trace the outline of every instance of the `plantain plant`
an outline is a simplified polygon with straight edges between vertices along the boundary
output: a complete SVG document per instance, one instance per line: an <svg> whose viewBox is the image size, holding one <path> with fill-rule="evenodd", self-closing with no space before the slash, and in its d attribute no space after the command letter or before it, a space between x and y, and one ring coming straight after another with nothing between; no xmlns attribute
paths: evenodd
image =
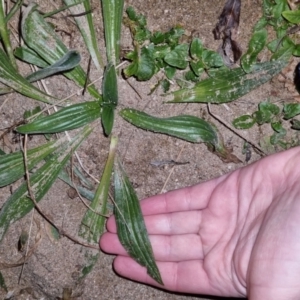
<svg viewBox="0 0 300 300"><path fill-rule="evenodd" d="M60 100L55 98L34 86L32 82L60 73L80 87L85 88L89 78L80 65L80 54L76 51L68 48L47 21L47 16L69 10L77 25L96 69L104 75L101 93L92 83L87 86L91 101L78 103L63 107L51 115L42 114L40 110L25 118L24 123L17 126L15 130L21 134L44 134L48 142L28 150L25 159L23 151L7 154L0 150L0 187L6 186L23 177L27 169L30 173L29 183L34 187L32 192L36 202L41 201L56 179L60 178L70 185L76 187L64 169L73 153L95 128L88 124L100 118L106 137L112 134L115 115L115 109L118 104L118 73L116 69L120 59L120 46L121 26L124 4L123 0L100 0L103 17L106 49L106 66L98 47L95 26L92 13L93 9L89 0L64 0L65 7L54 12L42 14L36 4L31 3L23 11L21 23L22 35L25 45L12 49L8 27L11 17L17 12L23 1L19 0L6 16L4 2L0 0L0 34L4 47L0 49L0 82L4 85L0 90L0 94L16 92L36 100L41 104L48 103L53 105ZM246 52L241 59L241 67L232 69L225 66L219 53L206 48L198 38L187 42L180 41L186 31L178 25L166 32L152 32L148 29L145 17L136 13L133 8L127 8L127 17L123 23L131 29L133 40L133 49L125 56L130 63L123 71L125 77L135 76L139 81L148 80L160 72L164 73L164 78L159 82L165 91L169 91L171 83L175 81L180 89L168 93L170 102L223 103L233 101L268 81L282 70L292 55L300 55L299 47L289 36L292 25L300 22L298 13L291 12L284 0L275 1L263 0L264 15L255 27ZM118 233L120 240L131 256L147 268L148 273L162 285L162 280L155 262L139 206L138 200L121 164L115 163L115 210ZM165 118L158 118L132 108L125 108L119 113L125 120L140 128L173 136L194 143L203 142L224 161L240 162L224 145L221 135L214 124L193 116L182 115ZM108 213L108 194L116 150L117 137L112 137L109 155L99 184L95 192L86 190L82 185L77 187L78 191L91 201L91 208L84 216L78 233L90 243L95 243L104 230L104 220ZM6 201L0 212L0 240L2 239L9 226L30 211L34 206L28 187L28 182L23 181L18 188ZM87 253L87 264L82 268L81 277L87 276L97 261L100 252ZM37 66L41 69L24 77L18 70L18 59ZM300 112L299 106L284 106L284 118L293 118ZM79 133L69 141L64 137L57 138L53 135L74 129L79 129ZM263 63L258 63L258 55L267 47L272 53L270 60ZM276 40L268 41L267 30L270 26L275 30ZM259 112L245 120L253 125L259 118ZM281 138L284 130L274 121L274 129ZM84 181L88 181L75 167L75 173ZM299 121L293 119L293 126L299 130ZM5 283L0 272L0 285L5 287ZM244 123L241 119L236 122L237 127Z"/></svg>

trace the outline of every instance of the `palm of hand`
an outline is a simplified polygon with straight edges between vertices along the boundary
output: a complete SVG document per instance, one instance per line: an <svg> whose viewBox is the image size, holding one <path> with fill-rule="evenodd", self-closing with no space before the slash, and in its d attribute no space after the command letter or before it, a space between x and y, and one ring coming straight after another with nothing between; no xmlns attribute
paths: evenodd
<svg viewBox="0 0 300 300"><path fill-rule="evenodd" d="M154 252L166 289L181 292L239 297L248 295L249 299L299 299L300 291L299 279L300 269L300 206L299 187L300 172L295 167L295 163L300 160L300 148L295 148L272 156L216 179L191 187L152 197L142 201L142 209ZM118 255L114 263L115 270L123 276L153 285L158 285L147 275L145 270L127 256L125 251L118 241L114 219L110 218L107 225L108 232L101 237L100 245L103 250Z"/></svg>

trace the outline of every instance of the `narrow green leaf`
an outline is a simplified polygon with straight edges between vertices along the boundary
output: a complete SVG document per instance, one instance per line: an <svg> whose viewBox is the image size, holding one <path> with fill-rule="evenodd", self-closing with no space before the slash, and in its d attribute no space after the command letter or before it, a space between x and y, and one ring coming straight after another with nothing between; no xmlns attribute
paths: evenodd
<svg viewBox="0 0 300 300"><path fill-rule="evenodd" d="M65 142L62 146L44 165L34 172L30 178L31 187L37 202L41 200L50 188L58 176L60 172L70 158L72 154L84 139L91 133L92 129L87 126L78 135L73 138L71 142ZM27 186L27 182L24 182L7 200L2 207L0 213L0 241L1 241L5 233L10 225L27 214L34 206L33 202L29 197Z"/></svg>
<svg viewBox="0 0 300 300"><path fill-rule="evenodd" d="M90 250L86 250L85 257L87 261L87 262L84 267L83 267L81 271L81 275L79 276L79 280L83 279L85 277L91 272L93 268L96 264L100 255L100 254L99 250L97 253L94 249L88 249Z"/></svg>
<svg viewBox="0 0 300 300"><path fill-rule="evenodd" d="M141 265L146 267L148 274L161 285L163 285L162 279L155 261L151 245L141 211L139 201L131 184L120 163L117 163L115 169L114 177L115 187L115 216L117 227L117 233L121 243L129 255Z"/></svg>
<svg viewBox="0 0 300 300"><path fill-rule="evenodd" d="M24 40L27 45L32 49L41 57L51 65L58 61L60 59L68 52L67 48L58 36L50 25L44 20L43 16L40 15L36 9L37 5L31 2L24 11L22 20L21 24L22 34ZM63 73L66 77L72 80L76 83L81 87L84 87L86 82L86 74L79 65L70 71ZM102 97L96 89L94 85L90 85L87 89L91 95L100 101L102 101Z"/></svg>
<svg viewBox="0 0 300 300"><path fill-rule="evenodd" d="M15 2L15 3L9 12L6 16L5 18L5 22L8 23L12 17L16 14L22 5L24 1L25 0L19 0Z"/></svg>
<svg viewBox="0 0 300 300"><path fill-rule="evenodd" d="M48 116L42 117L37 119L30 123L17 127L16 131L23 134L46 133L56 133L64 131L71 130L81 127L95 120L101 116L101 111L100 106L98 101L89 101L71 105L66 107Z"/></svg>
<svg viewBox="0 0 300 300"><path fill-rule="evenodd" d="M117 78L115 66L113 64L109 63L106 68L105 71L103 78L102 88L103 100L103 105L111 105L116 106L118 103L118 91Z"/></svg>
<svg viewBox="0 0 300 300"><path fill-rule="evenodd" d="M26 79L30 82L34 82L45 78L55 74L65 72L74 68L79 65L81 58L80 54L76 51L74 50L70 50L59 60L55 63L47 67L37 71L27 76Z"/></svg>
<svg viewBox="0 0 300 300"><path fill-rule="evenodd" d="M120 42L121 26L122 18L123 14L124 0L101 0L104 23L105 38L106 44L107 58L108 62L112 62L114 66L115 65L119 64L120 46Z"/></svg>
<svg viewBox="0 0 300 300"><path fill-rule="evenodd" d="M5 283L5 280L1 272L0 273L0 288L4 289L7 293L8 290L7 287Z"/></svg>
<svg viewBox="0 0 300 300"><path fill-rule="evenodd" d="M243 115L239 117L234 119L232 123L235 128L240 129L248 129L252 127L255 123L255 119L249 115Z"/></svg>
<svg viewBox="0 0 300 300"><path fill-rule="evenodd" d="M10 32L8 29L8 24L6 20L5 11L4 1L1 1L0 4L0 33L2 45L4 46L6 52L10 62L10 63L16 71L17 70L17 66L15 58L13 54L13 49L11 45L10 36L9 38Z"/></svg>
<svg viewBox="0 0 300 300"><path fill-rule="evenodd" d="M31 84L17 72L15 68L11 64L7 56L4 51L0 47L0 81L7 86L20 93L26 96L43 102L50 103L56 99L41 91Z"/></svg>
<svg viewBox="0 0 300 300"><path fill-rule="evenodd" d="M23 152L19 151L13 153L2 155L0 157L0 187L2 187L12 183L20 178L25 175L25 171L24 162ZM35 167L37 163L41 161L48 155L57 149L65 141L62 139L50 142L38 147L31 149L27 150L27 159L28 169L30 170Z"/></svg>
<svg viewBox="0 0 300 300"><path fill-rule="evenodd" d="M223 103L235 100L239 98L268 81L274 76L280 72L287 63L286 61L273 61L271 62L267 62L254 65L251 72L247 74L242 68L218 70L214 77L202 80L194 87L190 89L182 89L172 93L173 97L172 102L189 102L212 103Z"/></svg>
<svg viewBox="0 0 300 300"><path fill-rule="evenodd" d="M112 63L109 63L105 70L103 78L102 89L103 99L102 122L105 134L108 136L111 132L113 127L114 119L114 110L117 105L118 101L118 92L117 77L115 67Z"/></svg>
<svg viewBox="0 0 300 300"><path fill-rule="evenodd" d="M99 50L95 28L93 21L92 12L92 8L89 0L81 1L83 0L64 0L64 4L70 5L69 10L74 15L85 12L86 13L84 16L74 17L74 18L84 40L87 48L97 69L100 70L104 68L102 57ZM78 5L73 5L76 4Z"/></svg>
<svg viewBox="0 0 300 300"><path fill-rule="evenodd" d="M241 64L245 72L248 73L250 72L253 64L256 63L257 58L258 54L262 51L266 44L267 38L267 30L264 28L253 33L249 43L247 52L242 56L241 60Z"/></svg>
<svg viewBox="0 0 300 300"><path fill-rule="evenodd" d="M117 142L117 138L112 136L111 141L109 155L106 163L105 168L93 200L90 206L93 210L88 210L82 220L79 232L79 235L84 238L89 242L93 241L97 244L101 235L104 231L104 227L106 218L103 215L107 214L107 202L111 176L113 168Z"/></svg>
<svg viewBox="0 0 300 300"><path fill-rule="evenodd" d="M109 106L104 106L102 110L101 120L105 135L108 136L109 136L112 131L114 122L114 115L115 107Z"/></svg>
<svg viewBox="0 0 300 300"><path fill-rule="evenodd" d="M90 191L90 190L83 187L77 184L76 187L81 196L82 196L87 199L87 200L92 201L94 197L94 192ZM66 183L71 187L75 188L74 184L69 175L68 175L66 171L62 170L61 171L58 177L60 179ZM75 169L76 171L76 168Z"/></svg>
<svg viewBox="0 0 300 300"><path fill-rule="evenodd" d="M132 109L124 109L119 113L125 120L134 125L145 130L149 130L154 132L166 134L172 136L191 142L199 143L202 142L206 143L209 150L217 155L225 162L233 162L235 163L240 162L237 157L232 154L230 150L224 144L222 137L214 125L194 116L183 115L167 118L159 118L151 116L143 112Z"/></svg>
<svg viewBox="0 0 300 300"><path fill-rule="evenodd" d="M32 64L37 66L41 68L45 68L50 65L36 53L36 52L29 48L25 46L21 46L23 47L17 47L14 52L14 55L21 60L28 63L28 64Z"/></svg>
<svg viewBox="0 0 300 300"><path fill-rule="evenodd" d="M185 115L181 115L173 117L165 118L158 118L137 110L128 108L121 110L120 114L125 120L134 125L145 130L149 130L154 132L166 134L191 142L197 143L202 142L214 144L217 139L217 135L214 128L211 125L211 124L201 119L194 116Z"/></svg>

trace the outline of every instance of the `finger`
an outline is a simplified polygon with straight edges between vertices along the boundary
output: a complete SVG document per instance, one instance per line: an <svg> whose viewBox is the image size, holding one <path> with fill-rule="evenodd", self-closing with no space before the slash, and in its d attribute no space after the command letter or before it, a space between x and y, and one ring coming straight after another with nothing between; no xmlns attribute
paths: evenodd
<svg viewBox="0 0 300 300"><path fill-rule="evenodd" d="M201 240L198 234L188 234L186 235L176 235L168 236L156 235L152 235L149 237L152 247L155 259L155 260L160 261L170 261L174 262L179 261L194 260L203 259L203 252ZM126 251L121 244L116 234L106 233L101 236L100 242L100 247L104 252L117 255L128 256Z"/></svg>
<svg viewBox="0 0 300 300"><path fill-rule="evenodd" d="M194 211L184 212L178 212L166 214L150 215L144 217L145 222L148 234L159 234L166 235L196 233L198 233L200 228L202 213L199 209ZM107 230L110 232L115 233L117 232L115 218L114 216L109 218L107 225Z"/></svg>
<svg viewBox="0 0 300 300"><path fill-rule="evenodd" d="M226 175L221 177L199 184L189 187L176 190L163 194L158 195L145 199L141 201L141 207L144 215L158 214L174 212L204 209L207 205L209 201L211 195L213 191L219 183L223 181Z"/></svg>
<svg viewBox="0 0 300 300"><path fill-rule="evenodd" d="M142 267L131 258L122 256L118 256L114 261L114 270L120 275L133 280L155 286L172 291L189 293L213 295L219 296L224 295L237 296L233 291L229 291L230 287L228 287L228 292L219 286L214 287L211 283L203 267L203 261L188 261L176 263L177 262L157 262L158 267L164 284L163 286L154 281L147 273L146 268Z"/></svg>

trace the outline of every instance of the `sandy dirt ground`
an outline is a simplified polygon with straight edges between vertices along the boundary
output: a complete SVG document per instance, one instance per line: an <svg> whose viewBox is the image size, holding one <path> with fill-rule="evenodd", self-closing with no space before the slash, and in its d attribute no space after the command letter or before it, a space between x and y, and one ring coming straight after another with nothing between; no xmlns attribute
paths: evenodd
<svg viewBox="0 0 300 300"><path fill-rule="evenodd" d="M141 198L201 182L226 173L245 165L245 156L242 151L244 141L238 136L208 115L206 106L198 104L164 104L164 98L160 97L162 90L157 90L149 97L150 88L157 82L157 77L148 82L138 82L132 78L126 80L119 78L119 109L133 107L156 116L172 116L184 113L200 117L205 116L216 124L222 133L225 143L233 149L233 153L242 161L238 164L222 162L217 156L207 150L205 144L193 144L174 138L137 129L118 117L113 131L119 138L118 152L137 194ZM132 299L170 299L174 300L199 299L195 296L170 293L121 278L115 274L112 268L113 257L101 253L97 264L89 275L83 280L78 280L80 271L86 262L85 248L63 237L55 241L49 233L49 225L37 212L34 211L11 226L0 246L0 261L9 264L16 263L25 253L18 251L17 244L21 233L31 231L29 242L31 248L39 240L38 246L25 264L21 274L21 267L1 269L9 292L0 289L0 299ZM184 1L164 0L126 0L125 7L132 5L137 11L146 15L150 30L166 30L178 24L182 25L189 34L196 34L208 48L216 50L220 43L214 40L212 32L224 4L224 0L188 0ZM77 236L79 225L86 209L78 197L73 197L71 188L61 181L57 181L40 204L41 208L69 233ZM290 94L277 79L273 80L235 102L224 105L213 105L211 110L229 124L237 116L255 111L259 102L269 98L275 102ZM109 140L103 136L100 121L96 128L77 152L84 165L93 176L100 178L108 154ZM6 103L0 112L0 128L6 128L21 120L25 110L34 108L38 103L15 94L0 96L0 106L6 99ZM245 51L251 34L251 29L261 15L261 1L243 0L238 40ZM89 60L83 42L74 24L66 19L53 19L56 29L70 48L80 50L83 59L82 65L85 69ZM79 89L62 76L56 76L45 81L48 92L62 99ZM268 125L239 132L256 144L265 135L270 134ZM100 6L100 1L94 0L93 5L100 47L104 51L104 37ZM10 132L4 146L8 152L19 148L19 136ZM49 11L62 5L60 1L43 1L38 1L41 11ZM0 207L19 184L16 183L9 187L2 188L0 192ZM122 27L122 49L131 49L131 38L128 29ZM184 165L155 167L150 162L172 160L190 163ZM89 100L90 95L72 97L70 103ZM29 144L31 148L41 141L41 137L33 137ZM72 290L72 298L64 297L62 292L67 289ZM91 80L97 79L102 75L92 69ZM21 65L22 74L30 72L29 66ZM250 163L261 157L253 151ZM96 86L100 89L102 81L97 81ZM12 33L17 30L17 19L14 27Z"/></svg>

